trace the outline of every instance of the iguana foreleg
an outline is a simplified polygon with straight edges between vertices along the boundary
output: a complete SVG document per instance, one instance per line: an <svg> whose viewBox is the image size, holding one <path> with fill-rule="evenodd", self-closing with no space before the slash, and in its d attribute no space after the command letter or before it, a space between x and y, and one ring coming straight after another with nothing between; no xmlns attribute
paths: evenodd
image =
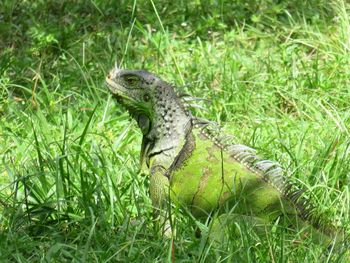
<svg viewBox="0 0 350 263"><path fill-rule="evenodd" d="M169 191L169 180L166 175L166 171L163 167L159 166L155 166L151 168L150 181L150 194L153 206L154 212L154 218L157 230L159 230L165 237L172 238L173 234L171 223L171 215L170 211L171 207Z"/></svg>
<svg viewBox="0 0 350 263"><path fill-rule="evenodd" d="M230 236L234 236L238 238L242 235L241 227L245 227L252 230L261 237L265 235L268 227L270 223L258 217L238 214L234 213L225 213L218 216L214 216L212 220L208 235L210 242L213 242L215 244L222 244L226 243Z"/></svg>

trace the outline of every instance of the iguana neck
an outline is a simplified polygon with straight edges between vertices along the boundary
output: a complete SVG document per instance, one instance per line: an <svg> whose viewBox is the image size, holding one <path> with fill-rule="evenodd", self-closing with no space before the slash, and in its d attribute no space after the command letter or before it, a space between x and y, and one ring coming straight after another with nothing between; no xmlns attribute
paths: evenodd
<svg viewBox="0 0 350 263"><path fill-rule="evenodd" d="M181 101L176 95L169 92L166 92L157 96L156 110L155 110L156 113L153 119L150 131L146 134L144 136L143 140L145 144L144 146L144 155L140 158L145 158L148 163L153 159L153 163L147 165L156 165L159 163L163 168L168 169L185 144L187 135L190 131L192 127L191 121L191 117L188 111L186 110Z"/></svg>

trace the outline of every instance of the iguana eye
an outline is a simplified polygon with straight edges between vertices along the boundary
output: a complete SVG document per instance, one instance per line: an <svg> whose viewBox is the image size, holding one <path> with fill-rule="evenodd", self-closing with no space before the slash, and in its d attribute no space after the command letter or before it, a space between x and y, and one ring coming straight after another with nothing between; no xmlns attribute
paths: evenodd
<svg viewBox="0 0 350 263"><path fill-rule="evenodd" d="M125 76L125 81L129 84L127 85L133 86L137 84L138 80L139 79L135 76Z"/></svg>
<svg viewBox="0 0 350 263"><path fill-rule="evenodd" d="M150 100L150 96L148 94L144 94L143 98L145 102L148 102Z"/></svg>

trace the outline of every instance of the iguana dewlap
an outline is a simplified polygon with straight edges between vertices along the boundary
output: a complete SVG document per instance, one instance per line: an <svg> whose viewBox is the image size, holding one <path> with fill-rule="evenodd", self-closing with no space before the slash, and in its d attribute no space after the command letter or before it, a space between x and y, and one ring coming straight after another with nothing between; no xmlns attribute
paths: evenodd
<svg viewBox="0 0 350 263"><path fill-rule="evenodd" d="M224 206L230 205L235 208L234 212L243 215L252 215L267 222L273 221L282 215L299 224L309 225L330 241L336 236L336 232L332 226L322 223L314 213L314 206L303 196L302 191L289 182L282 169L274 162L261 159L255 155L255 151L247 146L231 144L215 130L215 126L209 121L197 118L190 113L185 104L185 98L175 92L173 87L153 74L143 70L125 70L114 68L106 79L109 88L116 100L123 105L137 122L143 134L140 159L142 169L147 170L150 176L150 192L153 204L159 215L161 221L166 222L168 215L164 212L169 201L188 207L192 214L197 217L206 217L214 211L219 211Z"/></svg>

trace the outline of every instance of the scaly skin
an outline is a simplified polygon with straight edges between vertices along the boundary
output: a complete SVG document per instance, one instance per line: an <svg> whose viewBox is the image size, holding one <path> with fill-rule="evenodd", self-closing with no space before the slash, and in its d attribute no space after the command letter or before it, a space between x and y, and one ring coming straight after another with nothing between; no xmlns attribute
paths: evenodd
<svg viewBox="0 0 350 263"><path fill-rule="evenodd" d="M126 70L115 68L110 73L106 79L107 85L114 96L129 112L138 123L143 135L140 160L142 169L150 175L150 193L157 219L160 223L164 234L170 236L171 232L167 207L169 200L182 206L187 206L193 215L199 218L208 216L214 211L224 211L223 207L228 205L235 208L234 213L243 217L250 216L255 217L258 222L271 222L283 215L292 225L308 226L317 238L328 245L335 237L340 243L344 238L332 226L322 222L314 213L314 208L311 204L293 184L289 183L282 170L276 163L260 159L250 147L227 143L215 131L210 122L193 117L185 106L183 99L174 91L173 87L156 76L146 71Z"/></svg>
<svg viewBox="0 0 350 263"><path fill-rule="evenodd" d="M234 159L228 152L213 144L211 140L203 135L197 127L191 130L194 135L195 147L192 152L190 158L186 161L182 167L173 171L171 175L171 195L172 199L188 206L194 216L199 217L203 216L206 217L214 210L229 201L236 205L235 211L244 214L252 214L261 218L274 219L282 213L281 202L283 199L280 192L275 188L263 180L260 175L253 173L246 167Z"/></svg>

